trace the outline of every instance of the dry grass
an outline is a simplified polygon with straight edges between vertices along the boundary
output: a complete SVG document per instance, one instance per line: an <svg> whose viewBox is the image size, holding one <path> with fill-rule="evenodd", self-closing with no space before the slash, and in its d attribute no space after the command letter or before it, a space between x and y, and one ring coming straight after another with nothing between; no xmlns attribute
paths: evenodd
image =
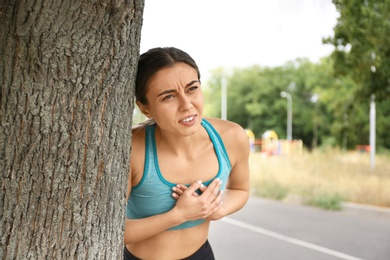
<svg viewBox="0 0 390 260"><path fill-rule="evenodd" d="M259 195L263 195L268 192L268 197L273 197L279 199L284 195L291 194L297 195L310 204L316 204L316 200L325 201L331 203L337 199L352 202L385 207L390 207L390 160L389 156L376 156L375 170L371 170L369 154L354 152L345 153L335 150L330 151L318 151L311 153L305 153L300 156L267 156L260 153L254 153L250 155L251 184L252 192Z"/></svg>

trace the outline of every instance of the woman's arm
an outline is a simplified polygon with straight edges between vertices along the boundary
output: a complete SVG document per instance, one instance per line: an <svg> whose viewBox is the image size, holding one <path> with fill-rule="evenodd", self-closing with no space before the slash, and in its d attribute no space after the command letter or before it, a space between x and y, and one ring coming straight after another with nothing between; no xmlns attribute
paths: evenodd
<svg viewBox="0 0 390 260"><path fill-rule="evenodd" d="M222 136L232 165L232 169L230 173L223 200L223 207L208 218L212 220L216 220L233 213L242 208L247 202L249 195L249 154L250 152L249 141L245 131L238 124L234 124L228 127L230 131L227 131L225 136Z"/></svg>

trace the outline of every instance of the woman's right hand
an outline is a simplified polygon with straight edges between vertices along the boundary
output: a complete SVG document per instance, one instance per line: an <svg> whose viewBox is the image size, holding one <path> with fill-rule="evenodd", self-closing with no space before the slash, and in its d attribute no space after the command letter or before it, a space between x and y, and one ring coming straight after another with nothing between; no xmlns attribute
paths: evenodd
<svg viewBox="0 0 390 260"><path fill-rule="evenodd" d="M221 184L221 180L217 178L212 181L207 187L203 185L201 181L194 182L188 187L184 185L178 185L173 188L174 193L172 195L177 201L174 210L178 211L186 221L191 220L205 219L211 215L215 212L219 210L222 204L222 192L220 189ZM199 190L203 193L200 195L195 191Z"/></svg>

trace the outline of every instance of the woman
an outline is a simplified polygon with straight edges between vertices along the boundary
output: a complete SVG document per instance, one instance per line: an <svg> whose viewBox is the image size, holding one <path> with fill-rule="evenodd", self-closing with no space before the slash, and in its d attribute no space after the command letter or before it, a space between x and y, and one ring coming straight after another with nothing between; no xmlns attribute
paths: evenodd
<svg viewBox="0 0 390 260"><path fill-rule="evenodd" d="M248 165L249 143L245 132L238 124L218 119L203 119L203 96L201 88L199 70L195 62L187 53L175 48L156 48L148 51L140 56L136 81L136 103L142 113L149 118L148 123L134 127L132 133L132 146L130 172L128 183L127 216L124 239L124 259L200 259L205 260L214 258L212 250L207 240L210 221L220 219L242 208L248 199L249 189Z"/></svg>

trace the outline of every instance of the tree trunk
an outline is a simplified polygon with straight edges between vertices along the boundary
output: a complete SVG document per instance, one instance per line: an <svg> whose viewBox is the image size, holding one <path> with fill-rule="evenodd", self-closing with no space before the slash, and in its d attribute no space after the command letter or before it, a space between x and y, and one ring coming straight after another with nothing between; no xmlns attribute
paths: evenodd
<svg viewBox="0 0 390 260"><path fill-rule="evenodd" d="M1 27L0 32L0 122L0 182L0 236L1 240L0 259L120 259L122 254L125 213L125 201L129 164L135 73L139 50L144 0L88 1L67 0L37 1L20 1L2 0L0 4Z"/></svg>

